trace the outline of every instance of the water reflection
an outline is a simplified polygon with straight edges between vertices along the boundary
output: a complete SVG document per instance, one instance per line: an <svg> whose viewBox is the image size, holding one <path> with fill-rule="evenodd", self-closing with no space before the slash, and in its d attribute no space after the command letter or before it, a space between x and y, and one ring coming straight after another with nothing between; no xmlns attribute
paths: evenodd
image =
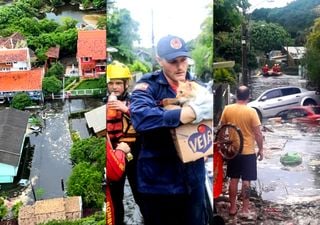
<svg viewBox="0 0 320 225"><path fill-rule="evenodd" d="M70 17L76 20L80 23L84 23L83 17L86 15L97 14L101 15L105 15L105 12L99 12L91 10L81 11L79 10L79 6L77 5L65 5L65 6L57 8L52 12L46 13L46 17L47 19L51 19L59 23L61 23L63 22L63 18L68 17Z"/></svg>

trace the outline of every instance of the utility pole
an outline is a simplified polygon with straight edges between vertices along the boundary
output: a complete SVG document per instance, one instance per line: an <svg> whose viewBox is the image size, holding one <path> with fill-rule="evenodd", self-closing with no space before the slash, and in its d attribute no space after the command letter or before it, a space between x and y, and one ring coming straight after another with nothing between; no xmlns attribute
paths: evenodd
<svg viewBox="0 0 320 225"><path fill-rule="evenodd" d="M151 36L152 34L151 40L152 38L152 70L155 71L156 63L156 59L155 61L156 56L156 52L154 40L154 22L153 9L151 9L151 17L152 27L152 31L150 32L152 32Z"/></svg>
<svg viewBox="0 0 320 225"><path fill-rule="evenodd" d="M248 86L248 67L247 46L247 37L246 12L245 6L242 7L242 8L244 20L242 23L242 34L241 38L242 54L242 84Z"/></svg>

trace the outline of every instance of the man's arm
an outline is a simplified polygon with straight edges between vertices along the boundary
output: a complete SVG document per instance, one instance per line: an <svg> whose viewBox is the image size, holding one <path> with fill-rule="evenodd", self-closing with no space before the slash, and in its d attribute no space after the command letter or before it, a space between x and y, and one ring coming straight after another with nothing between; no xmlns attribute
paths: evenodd
<svg viewBox="0 0 320 225"><path fill-rule="evenodd" d="M259 160L262 160L263 158L263 137L260 127L260 125L255 127L254 126L253 130L256 142L258 146L258 150L259 148L257 155Z"/></svg>

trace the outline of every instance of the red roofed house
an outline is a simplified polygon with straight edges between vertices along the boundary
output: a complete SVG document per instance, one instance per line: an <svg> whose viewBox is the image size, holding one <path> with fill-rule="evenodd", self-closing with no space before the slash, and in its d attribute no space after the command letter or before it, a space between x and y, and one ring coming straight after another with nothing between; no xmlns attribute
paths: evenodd
<svg viewBox="0 0 320 225"><path fill-rule="evenodd" d="M0 48L11 49L23 48L27 47L27 42L23 36L20 33L16 32L11 35L12 36L6 37L0 37Z"/></svg>
<svg viewBox="0 0 320 225"><path fill-rule="evenodd" d="M21 48L17 49L1 49L0 52L0 72L16 71L29 70L31 69L31 63L29 49L27 48Z"/></svg>
<svg viewBox="0 0 320 225"><path fill-rule="evenodd" d="M43 101L42 85L43 75L44 77L44 72L43 68L34 69L25 71L20 71L4 72L0 73L0 98L4 99L4 98L10 101L17 92L25 92L29 95L32 100L38 100Z"/></svg>
<svg viewBox="0 0 320 225"><path fill-rule="evenodd" d="M81 78L97 78L101 75L105 75L106 67L106 30L78 30L77 53L77 58L79 69L79 74Z"/></svg>

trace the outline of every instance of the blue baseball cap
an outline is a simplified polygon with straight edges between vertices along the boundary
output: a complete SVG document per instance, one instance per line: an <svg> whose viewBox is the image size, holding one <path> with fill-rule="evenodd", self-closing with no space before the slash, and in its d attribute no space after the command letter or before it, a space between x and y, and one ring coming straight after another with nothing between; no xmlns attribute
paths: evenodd
<svg viewBox="0 0 320 225"><path fill-rule="evenodd" d="M169 61L176 59L178 57L190 57L189 51L184 40L182 38L175 36L171 35L167 35L169 36L162 37L159 41L157 45L157 54L159 57Z"/></svg>

